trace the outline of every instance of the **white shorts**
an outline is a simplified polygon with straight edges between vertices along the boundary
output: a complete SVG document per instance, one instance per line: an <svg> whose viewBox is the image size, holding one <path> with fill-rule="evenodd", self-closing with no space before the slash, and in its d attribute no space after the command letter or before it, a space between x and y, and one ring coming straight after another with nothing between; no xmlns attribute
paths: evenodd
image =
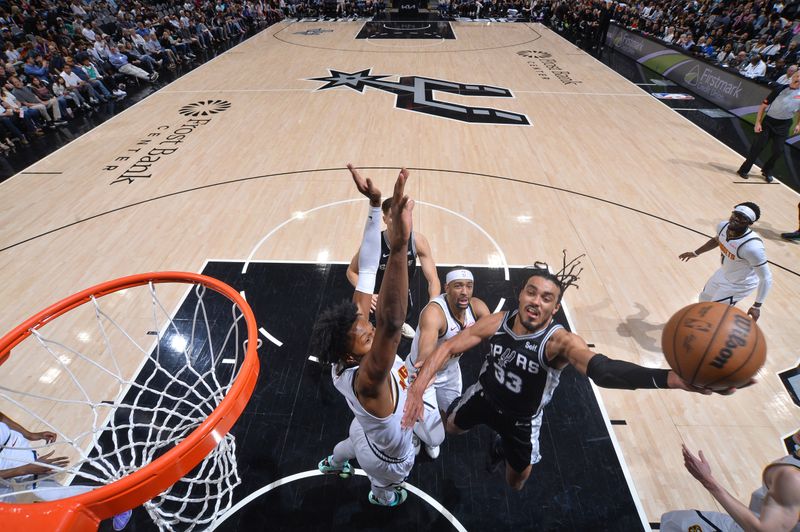
<svg viewBox="0 0 800 532"><path fill-rule="evenodd" d="M462 379L459 362L456 360L450 363L437 374L433 385L439 410L446 412L450 406L462 393Z"/></svg>
<svg viewBox="0 0 800 532"><path fill-rule="evenodd" d="M708 281L702 291L699 297L699 301L713 301L726 303L734 305L752 293L758 286L758 279L756 278L754 282L732 283L725 277L724 273L721 269L716 271Z"/></svg>
<svg viewBox="0 0 800 532"><path fill-rule="evenodd" d="M741 532L744 530L728 515L723 513L707 511L685 510L667 512L661 516L660 532Z"/></svg>
<svg viewBox="0 0 800 532"><path fill-rule="evenodd" d="M450 405L461 395L462 385L461 371L458 362L454 361L450 363L443 369L437 373L433 384L428 387L423 394L424 409L424 419L415 425L414 432L427 446L434 447L441 445L445 437L444 423L439 410L446 412ZM406 364L410 375L416 376L417 370L407 359Z"/></svg>
<svg viewBox="0 0 800 532"><path fill-rule="evenodd" d="M371 482L374 491L391 490L403 483L409 474L414 464L415 453L411 452L405 457L400 457L396 459L392 457L379 457L371 447L360 423L354 418L350 425L349 438L353 444L357 460L362 469L366 472Z"/></svg>

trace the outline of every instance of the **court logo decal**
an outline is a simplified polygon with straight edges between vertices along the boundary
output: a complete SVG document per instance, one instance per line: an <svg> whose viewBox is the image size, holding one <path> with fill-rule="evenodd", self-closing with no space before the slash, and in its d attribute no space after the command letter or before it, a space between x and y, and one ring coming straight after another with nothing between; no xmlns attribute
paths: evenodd
<svg viewBox="0 0 800 532"><path fill-rule="evenodd" d="M177 119L171 123L162 123L143 135L136 143L117 155L112 162L104 166L101 170L114 173L114 177L109 184L113 185L122 183L129 184L152 178L154 170L163 159L178 151L196 130L211 123L215 116L231 107L231 102L224 100L204 100L185 105L179 109L178 113L186 117Z"/></svg>
<svg viewBox="0 0 800 532"><path fill-rule="evenodd" d="M557 79L564 85L576 85L582 83L582 81L574 79L570 73L559 66L557 61L550 52L535 50L523 50L516 53L521 57L527 59L527 63L541 79L548 80L553 78Z"/></svg>
<svg viewBox="0 0 800 532"><path fill-rule="evenodd" d="M231 107L231 103L224 100L209 100L205 101L201 101L190 104L183 107L178 112L183 115L196 117L197 116L206 116L218 113L223 112Z"/></svg>
<svg viewBox="0 0 800 532"><path fill-rule="evenodd" d="M390 75L370 75L371 68L351 73L329 69L330 77L309 78L308 81L318 81L327 83L318 91L342 87L346 87L361 93L368 87L396 95L395 108L408 110L439 117L469 123L503 125L532 125L526 115L492 108L473 107L435 100L434 90L462 96L497 97L512 98L514 94L508 89L486 85L468 84L417 76L400 76L398 82L385 80Z"/></svg>
<svg viewBox="0 0 800 532"><path fill-rule="evenodd" d="M313 28L315 29L311 29L299 32L294 32L295 35L299 35L314 36L321 35L322 33L333 32L334 30L318 28Z"/></svg>

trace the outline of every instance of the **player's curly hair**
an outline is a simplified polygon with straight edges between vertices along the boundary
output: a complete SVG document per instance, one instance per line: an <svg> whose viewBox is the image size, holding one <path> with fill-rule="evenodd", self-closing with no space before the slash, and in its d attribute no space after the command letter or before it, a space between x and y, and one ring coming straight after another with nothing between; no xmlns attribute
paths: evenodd
<svg viewBox="0 0 800 532"><path fill-rule="evenodd" d="M754 212L756 217L756 222L760 217L761 212L758 205L752 202L744 202L739 204L738 204L734 207L743 206L750 208L753 212Z"/></svg>
<svg viewBox="0 0 800 532"><path fill-rule="evenodd" d="M580 265L580 259L586 255L582 254L568 261L567 258L566 250L563 250L562 268L558 272L552 273L547 263L536 261L532 267L525 268L526 275L524 280L524 284L520 287L520 292L530 278L536 276L546 279L554 283L559 289L558 303L560 303L564 293L569 286L574 286L579 289L577 282L583 269Z"/></svg>
<svg viewBox="0 0 800 532"><path fill-rule="evenodd" d="M308 351L310 356L315 356L322 364L331 365L338 363L344 355L348 354L350 347L350 340L348 334L358 315L358 308L352 301L345 300L330 307L321 313L314 325L310 338Z"/></svg>

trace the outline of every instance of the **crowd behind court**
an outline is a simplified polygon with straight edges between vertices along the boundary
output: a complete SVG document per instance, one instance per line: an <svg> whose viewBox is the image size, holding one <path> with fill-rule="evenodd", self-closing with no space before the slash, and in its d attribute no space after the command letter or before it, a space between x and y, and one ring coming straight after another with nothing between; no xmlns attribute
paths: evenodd
<svg viewBox="0 0 800 532"><path fill-rule="evenodd" d="M92 113L101 105L126 98L129 88L156 82L163 71L188 70L250 34L282 19L284 15L278 6L262 0L192 0L157 3L132 0L33 0L21 3L0 1L0 45L2 52L3 67L0 71L0 151L7 153L54 129L65 126L80 113Z"/></svg>
<svg viewBox="0 0 800 532"><path fill-rule="evenodd" d="M780 0L735 0L731 1L709 0L648 0L632 3L614 2L599 0L532 0L531 18L550 25L587 49L600 49L604 44L608 23L612 20L630 30L639 32L683 51L725 68L737 70L742 75L759 81L788 85L788 80L797 68L800 39L800 21L796 17L797 4Z"/></svg>

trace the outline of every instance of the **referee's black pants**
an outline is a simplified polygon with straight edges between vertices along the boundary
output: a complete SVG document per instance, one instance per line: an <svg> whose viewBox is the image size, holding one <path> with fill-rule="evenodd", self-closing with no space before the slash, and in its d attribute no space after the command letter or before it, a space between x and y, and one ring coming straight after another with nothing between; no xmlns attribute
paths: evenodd
<svg viewBox="0 0 800 532"><path fill-rule="evenodd" d="M742 164L738 172L741 174L745 174L749 172L752 166L771 138L773 143L770 156L762 166L762 174L766 176L771 175L771 171L781 155L784 144L788 136L792 120L780 120L765 116L762 121L762 131L756 135L745 161Z"/></svg>

